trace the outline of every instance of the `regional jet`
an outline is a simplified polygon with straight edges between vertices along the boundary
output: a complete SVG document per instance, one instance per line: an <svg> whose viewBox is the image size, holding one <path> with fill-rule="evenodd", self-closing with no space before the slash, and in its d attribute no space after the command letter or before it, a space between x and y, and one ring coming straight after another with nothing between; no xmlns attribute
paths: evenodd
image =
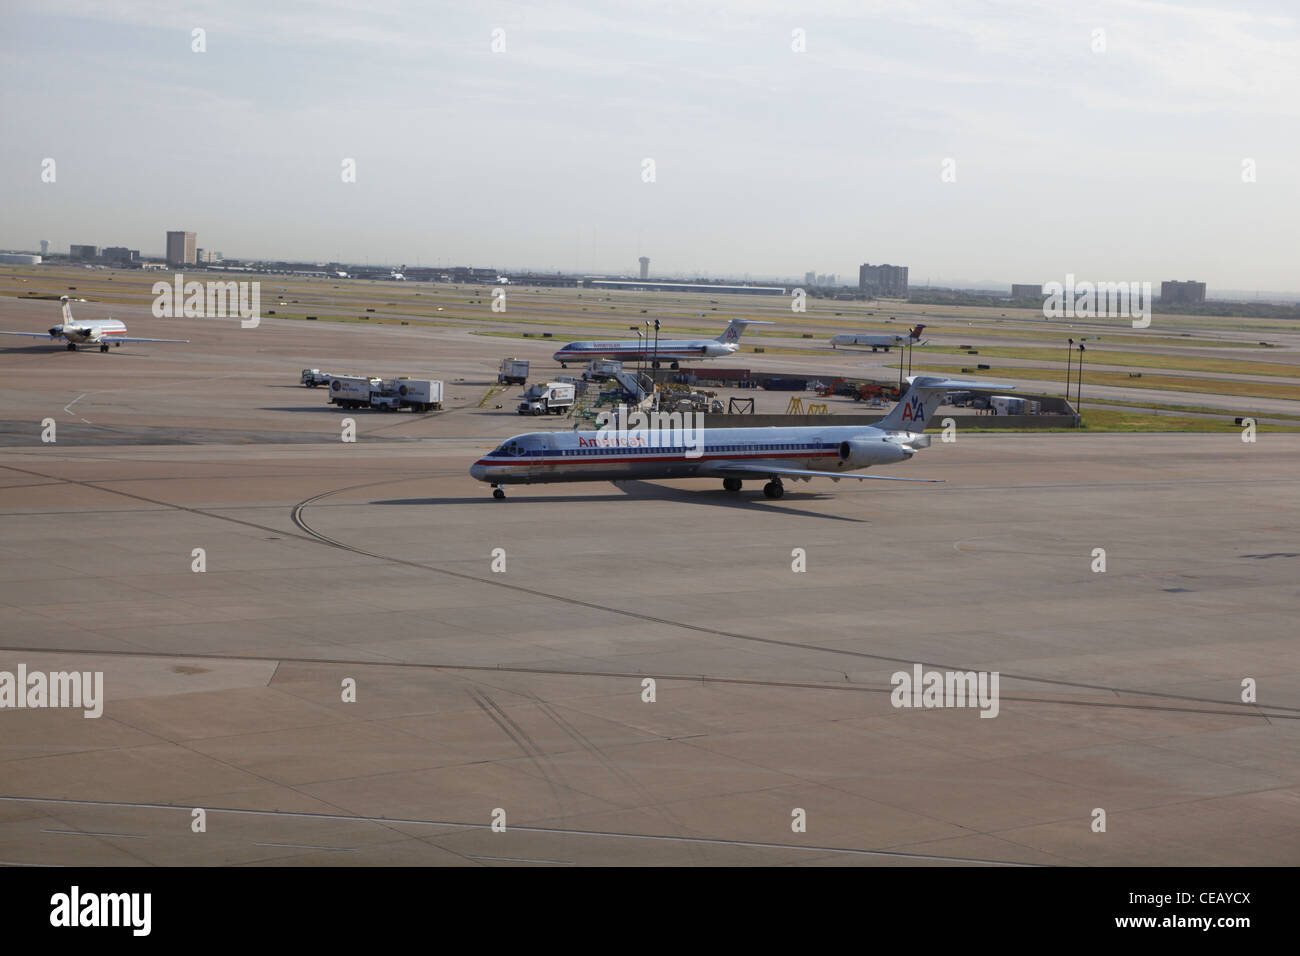
<svg viewBox="0 0 1300 956"><path fill-rule="evenodd" d="M546 432L517 435L476 461L470 468L471 478L492 484L494 499L506 497L502 485L557 482L641 480L720 477L725 491L740 492L744 480L766 480L764 494L774 500L784 495L783 478L807 481L815 477L932 482L936 479L856 474L855 470L907 461L918 449L930 446L930 437L922 434L928 421L951 390L975 388L1001 390L1012 386L913 375L907 392L885 418L874 425L835 426L830 424L805 427L699 428L693 436L686 430L650 430Z"/></svg>
<svg viewBox="0 0 1300 956"><path fill-rule="evenodd" d="M126 326L119 320L110 319L87 320L74 320L70 308L70 296L61 296L63 324L53 326L44 333L30 332L0 331L0 334L14 335L65 341L67 350L76 352L78 345L98 345L101 352L108 352L110 344L118 348L124 343L188 343L189 340L130 337L126 336Z"/></svg>
<svg viewBox="0 0 1300 956"><path fill-rule="evenodd" d="M910 344L924 344L919 342L921 334L926 326L919 323L915 328L911 329L908 335L888 334L865 334L849 333L837 334L830 339L830 343L834 349L839 346L870 346L873 353L882 348L886 353L893 347L904 347Z"/></svg>
<svg viewBox="0 0 1300 956"><path fill-rule="evenodd" d="M730 355L739 350L739 339L748 325L776 323L742 319L733 319L721 335L714 339L686 340L661 340L657 342L649 338L632 341L580 341L568 343L553 355L554 359L567 369L567 362L588 361L599 359L609 359L631 362L646 361L658 368L661 361L670 362L673 369L677 369L681 361L696 361Z"/></svg>

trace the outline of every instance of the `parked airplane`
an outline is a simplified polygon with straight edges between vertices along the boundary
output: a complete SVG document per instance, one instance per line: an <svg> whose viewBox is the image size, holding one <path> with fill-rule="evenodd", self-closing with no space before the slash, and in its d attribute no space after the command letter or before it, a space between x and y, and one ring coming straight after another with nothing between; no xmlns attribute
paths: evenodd
<svg viewBox="0 0 1300 956"><path fill-rule="evenodd" d="M921 334L926 326L919 323L915 328L911 329L908 335L888 334L865 334L849 333L837 334L830 339L830 343L834 349L839 346L870 346L873 352L883 349L887 354L892 347L904 347L910 344L918 344Z"/></svg>
<svg viewBox="0 0 1300 956"><path fill-rule="evenodd" d="M626 341L580 341L568 343L553 355L554 359L567 369L567 362L588 361L599 359L612 359L627 362L647 361L657 368L662 361L671 362L671 368L677 369L681 361L696 361L733 354L739 350L739 340L746 327L753 324L776 324L743 319L733 319L721 335L714 339L680 340L658 340L657 347L653 339Z"/></svg>
<svg viewBox="0 0 1300 956"><path fill-rule="evenodd" d="M764 494L773 500L784 495L783 477L806 481L816 477L911 481L936 481L932 479L853 474L858 469L904 461L931 442L923 433L929 419L951 390L976 388L1000 390L1014 387L931 376L912 376L907 393L883 420L872 426L835 426L830 424L806 427L700 428L690 435L689 430L540 432L515 436L470 466L471 478L492 484L497 500L506 497L501 485L579 481L718 477L727 491L740 491L744 479L766 479Z"/></svg>
<svg viewBox="0 0 1300 956"><path fill-rule="evenodd" d="M45 333L0 331L0 334L65 340L68 351L76 351L78 345L89 344L98 345L101 352L108 352L110 343L116 347L124 343L188 343L189 340L143 338L126 336L126 326L119 320L110 319L87 320L74 320L70 308L70 296L61 296L63 323L52 327Z"/></svg>

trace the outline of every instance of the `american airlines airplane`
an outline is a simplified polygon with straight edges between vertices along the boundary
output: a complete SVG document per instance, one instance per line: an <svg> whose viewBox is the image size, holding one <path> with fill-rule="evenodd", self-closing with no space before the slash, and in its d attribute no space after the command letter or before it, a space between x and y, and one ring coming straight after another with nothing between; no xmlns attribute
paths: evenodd
<svg viewBox="0 0 1300 956"><path fill-rule="evenodd" d="M865 334L849 333L837 334L829 340L833 348L840 346L870 346L873 352L882 349L887 353L893 347L903 347L911 343L919 343L921 334L926 326L919 323L915 328L911 329L908 335L888 334Z"/></svg>
<svg viewBox="0 0 1300 956"><path fill-rule="evenodd" d="M776 323L742 319L733 319L721 335L714 339L686 340L660 340L656 345L652 339L628 341L580 341L568 343L553 355L554 359L567 369L567 362L588 361L599 359L612 359L627 362L648 361L658 368L661 361L670 361L672 369L677 369L681 361L695 361L730 355L739 350L739 339L748 325Z"/></svg>
<svg viewBox="0 0 1300 956"><path fill-rule="evenodd" d="M2 334L65 340L67 350L76 352L78 344L98 345L101 352L108 352L111 344L118 348L124 343L188 343L188 340L130 337L126 336L126 326L119 320L110 319L94 320L74 320L70 310L70 296L61 296L63 324L53 326L45 333L6 331L0 331Z"/></svg>
<svg viewBox="0 0 1300 956"><path fill-rule="evenodd" d="M721 477L724 491L739 492L743 480L766 480L763 491L770 500L784 495L783 477L806 481L816 477L932 482L936 479L854 474L855 470L907 461L918 449L930 446L930 437L922 434L931 415L942 404L948 391L975 388L1000 390L1014 387L929 376L912 376L907 393L883 420L872 426L818 426L657 430L546 432L517 435L475 462L470 469L471 478L492 484L494 499L505 498L504 484Z"/></svg>

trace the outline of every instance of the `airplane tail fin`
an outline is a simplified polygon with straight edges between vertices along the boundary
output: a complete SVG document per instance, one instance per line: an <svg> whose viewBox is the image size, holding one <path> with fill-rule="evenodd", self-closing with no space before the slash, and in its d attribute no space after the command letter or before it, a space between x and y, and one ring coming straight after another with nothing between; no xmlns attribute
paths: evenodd
<svg viewBox="0 0 1300 956"><path fill-rule="evenodd" d="M964 381L934 376L913 376L908 379L910 387L887 416L874 426L886 430L919 433L923 431L932 415L943 402L948 392L973 389L1010 390L1016 387L996 383L973 381Z"/></svg>
<svg viewBox="0 0 1300 956"><path fill-rule="evenodd" d="M738 343L742 334L749 325L758 324L776 324L772 322L736 318L731 321L723 332L714 340L723 343Z"/></svg>
<svg viewBox="0 0 1300 956"><path fill-rule="evenodd" d="M65 295L60 297L61 305L62 320L63 324L68 325L73 322L70 306L71 297Z"/></svg>
<svg viewBox="0 0 1300 956"><path fill-rule="evenodd" d="M923 332L926 327L924 324L917 324L909 333L909 337L914 341L919 341Z"/></svg>

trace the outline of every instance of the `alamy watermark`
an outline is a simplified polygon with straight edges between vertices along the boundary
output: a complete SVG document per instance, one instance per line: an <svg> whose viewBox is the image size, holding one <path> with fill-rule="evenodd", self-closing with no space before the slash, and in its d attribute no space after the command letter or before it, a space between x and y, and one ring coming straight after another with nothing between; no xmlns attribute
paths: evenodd
<svg viewBox="0 0 1300 956"><path fill-rule="evenodd" d="M19 664L16 672L0 671L0 709L83 708L83 717L89 719L101 717L103 712L103 672L57 671L28 671L26 664Z"/></svg>
<svg viewBox="0 0 1300 956"><path fill-rule="evenodd" d="M686 458L700 458L704 451L704 414L699 412L668 412L633 410L629 411L626 406L617 406L613 411L601 411L595 418L598 426L596 437L578 436L579 448L660 448L676 450L685 449Z"/></svg>
<svg viewBox="0 0 1300 956"><path fill-rule="evenodd" d="M1150 326L1152 298L1152 283L1132 281L1108 282L1076 281L1074 274L1069 273L1064 283L1052 281L1043 284L1042 291L1045 295L1043 311L1044 318L1095 318L1112 317L1131 318L1133 328L1145 328Z"/></svg>
<svg viewBox="0 0 1300 956"><path fill-rule="evenodd" d="M999 712L999 694L1000 672L923 671L922 664L914 664L912 672L898 671L891 676L891 703L896 708L931 708L979 707L981 718L995 718Z"/></svg>
<svg viewBox="0 0 1300 956"><path fill-rule="evenodd" d="M186 282L181 273L176 273L172 284L162 280L153 284L151 291L155 297L151 313L157 318L185 317L190 318L241 318L241 328L256 328L260 322L260 281L210 281L205 284L194 280Z"/></svg>

